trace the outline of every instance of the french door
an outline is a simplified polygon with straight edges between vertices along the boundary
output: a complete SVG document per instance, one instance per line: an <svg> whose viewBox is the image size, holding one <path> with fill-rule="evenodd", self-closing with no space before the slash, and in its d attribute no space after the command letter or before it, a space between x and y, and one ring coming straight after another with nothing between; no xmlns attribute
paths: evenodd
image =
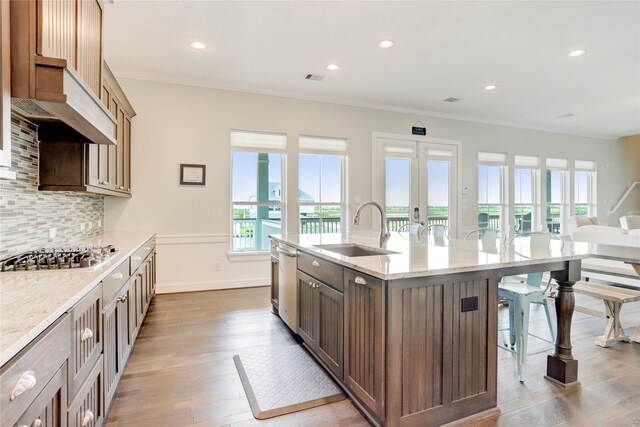
<svg viewBox="0 0 640 427"><path fill-rule="evenodd" d="M374 197L385 206L389 228L393 232L408 223L418 223L426 226L438 224L446 225L449 229L449 234L454 238L458 233L458 174L459 142L428 138L417 140L398 138L373 136L376 147L374 159Z"/></svg>

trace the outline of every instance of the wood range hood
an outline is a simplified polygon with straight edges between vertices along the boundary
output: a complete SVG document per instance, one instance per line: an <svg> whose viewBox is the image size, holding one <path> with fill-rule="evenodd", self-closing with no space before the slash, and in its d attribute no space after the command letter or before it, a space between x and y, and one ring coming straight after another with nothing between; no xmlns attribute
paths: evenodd
<svg viewBox="0 0 640 427"><path fill-rule="evenodd" d="M40 0L10 1L11 101L12 111L39 125L38 134L40 140L44 142L64 141L116 145L116 119L99 99L102 86L102 0L56 2Z"/></svg>
<svg viewBox="0 0 640 427"><path fill-rule="evenodd" d="M112 115L86 86L73 70L67 67L67 61L63 59L35 56L35 84L32 91L21 91L13 84L12 91L12 110L39 125L39 140L46 141L64 140L66 141L75 140L79 142L116 145L115 130L116 120Z"/></svg>

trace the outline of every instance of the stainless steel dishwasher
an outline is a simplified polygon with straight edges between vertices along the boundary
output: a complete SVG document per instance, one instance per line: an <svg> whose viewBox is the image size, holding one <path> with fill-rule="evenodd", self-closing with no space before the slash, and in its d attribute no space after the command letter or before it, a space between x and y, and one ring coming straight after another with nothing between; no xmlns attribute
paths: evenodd
<svg viewBox="0 0 640 427"><path fill-rule="evenodd" d="M289 246L284 243L280 242L277 248L279 256L279 307L278 311L280 316L293 332L297 333L298 322L297 313L297 280L296 276L297 262L297 252L296 248Z"/></svg>

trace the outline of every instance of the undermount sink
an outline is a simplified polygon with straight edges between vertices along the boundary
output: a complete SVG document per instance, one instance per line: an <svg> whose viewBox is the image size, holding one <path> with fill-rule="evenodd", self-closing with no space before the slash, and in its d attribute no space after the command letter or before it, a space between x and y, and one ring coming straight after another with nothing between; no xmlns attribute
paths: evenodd
<svg viewBox="0 0 640 427"><path fill-rule="evenodd" d="M380 249L371 247L354 244L327 244L323 245L314 245L314 247L332 252L348 257L378 256L380 255L397 254L398 252L389 251L384 249Z"/></svg>

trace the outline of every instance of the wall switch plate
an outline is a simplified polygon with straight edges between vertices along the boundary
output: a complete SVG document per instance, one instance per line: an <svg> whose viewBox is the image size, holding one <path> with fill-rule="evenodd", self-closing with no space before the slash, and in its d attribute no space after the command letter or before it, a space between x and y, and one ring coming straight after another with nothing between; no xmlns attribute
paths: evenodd
<svg viewBox="0 0 640 427"><path fill-rule="evenodd" d="M85 223L81 223L80 226L80 231L85 231L86 227L86 224Z"/></svg>
<svg viewBox="0 0 640 427"><path fill-rule="evenodd" d="M89 222L88 225L89 230L91 230L93 227L93 223L91 222Z"/></svg>
<svg viewBox="0 0 640 427"><path fill-rule="evenodd" d="M100 220L97 221L97 226L98 228L102 226L102 221Z"/></svg>
<svg viewBox="0 0 640 427"><path fill-rule="evenodd" d="M56 235L56 228L53 228L49 229L49 239L55 239Z"/></svg>
<svg viewBox="0 0 640 427"><path fill-rule="evenodd" d="M360 204L358 203L362 203L362 197L359 195L358 195L354 197L354 202Z"/></svg>
<svg viewBox="0 0 640 427"><path fill-rule="evenodd" d="M220 271L222 270L221 263L216 263L215 265L216 271Z"/></svg>
<svg viewBox="0 0 640 427"><path fill-rule="evenodd" d="M469 186L465 186L467 185L463 186L462 190L462 194L468 194L469 192Z"/></svg>

